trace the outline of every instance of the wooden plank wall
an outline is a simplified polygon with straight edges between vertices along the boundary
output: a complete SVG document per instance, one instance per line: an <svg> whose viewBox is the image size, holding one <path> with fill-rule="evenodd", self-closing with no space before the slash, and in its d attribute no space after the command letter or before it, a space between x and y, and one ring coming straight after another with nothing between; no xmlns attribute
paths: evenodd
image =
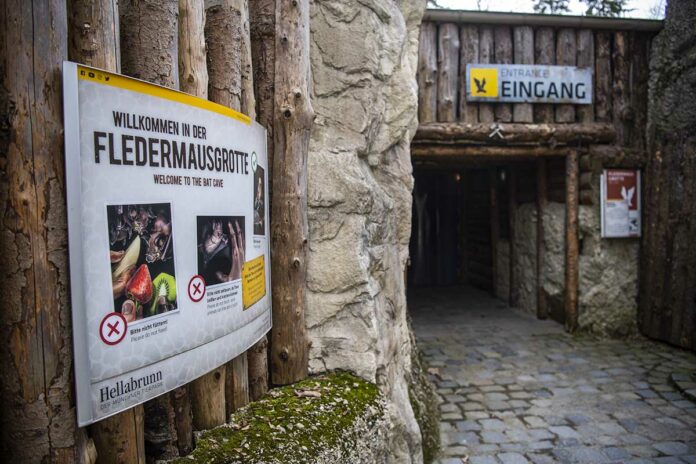
<svg viewBox="0 0 696 464"><path fill-rule="evenodd" d="M498 25L494 26L467 24L426 22L422 24L419 63L419 114L421 123L454 121L477 122L569 123L582 122L614 122L618 130L617 144L642 149L646 146L644 133L647 103L648 58L653 32L614 31L585 29ZM594 67L595 81L595 101L593 105L494 104L466 102L465 73L467 63L563 64ZM453 75L458 68L458 77Z"/></svg>

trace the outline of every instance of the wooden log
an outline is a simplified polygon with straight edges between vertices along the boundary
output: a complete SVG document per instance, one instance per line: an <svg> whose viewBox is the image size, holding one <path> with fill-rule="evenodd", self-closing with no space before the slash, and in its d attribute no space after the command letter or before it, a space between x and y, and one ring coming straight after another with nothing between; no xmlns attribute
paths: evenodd
<svg viewBox="0 0 696 464"><path fill-rule="evenodd" d="M125 74L174 89L179 89L178 59L178 0L157 1L153 0L125 0L119 3L119 12L121 32L122 69ZM167 459L179 456L179 449L192 449L193 442L191 417L177 412L174 405L174 396L179 403L180 413L190 409L181 405L189 401L187 387L181 387L176 391L156 398L145 403L144 408L145 445L148 456L153 459Z"/></svg>
<svg viewBox="0 0 696 464"><path fill-rule="evenodd" d="M421 26L419 48L418 80L419 112L419 121L424 122L429 122L436 121L437 107L437 39L437 24L430 22L424 22Z"/></svg>
<svg viewBox="0 0 696 464"><path fill-rule="evenodd" d="M508 147L479 145L446 145L438 144L436 145L412 145L411 150L412 158L421 158L434 159L438 157L479 157L489 159L509 159L511 157L530 157L528 158L559 156L564 156L567 152L567 148L551 147L525 146L512 146Z"/></svg>
<svg viewBox="0 0 696 464"><path fill-rule="evenodd" d="M548 202L547 195L547 177L546 160L540 158L536 163L536 176L537 194L536 211L537 215L536 236L536 284L537 306L537 319L546 319L548 315L546 296L544 289L545 242L544 217Z"/></svg>
<svg viewBox="0 0 696 464"><path fill-rule="evenodd" d="M286 2L279 0L276 5L276 68L285 71L275 75L274 170L285 175L274 177L271 224L271 248L274 259L272 270L273 294L273 323L271 348L272 382L281 385L293 383L306 378L308 369L308 343L305 322L306 288L306 263L308 228L307 215L307 157L310 133L314 118L314 112L310 102L309 84L311 80L311 71L309 58L309 0Z"/></svg>
<svg viewBox="0 0 696 464"><path fill-rule="evenodd" d="M479 29L479 63L485 64L494 62L495 50L494 37L493 28L486 26L481 26ZM479 103L479 122L494 122L495 118L494 105L490 103Z"/></svg>
<svg viewBox="0 0 696 464"><path fill-rule="evenodd" d="M204 0L179 0L179 26L178 30L179 74L180 90L204 99L208 99L208 73L206 63L206 55L204 31L205 17Z"/></svg>
<svg viewBox="0 0 696 464"><path fill-rule="evenodd" d="M498 173L497 168L493 167L488 169L489 187L490 215L491 252L492 295L497 298L497 284L499 268L497 264L498 248L498 244L500 232L499 221L499 201L497 191L497 183Z"/></svg>
<svg viewBox="0 0 696 464"><path fill-rule="evenodd" d="M629 97L630 118L628 126L628 133L626 137L631 147L638 150L646 150L646 142L648 106L648 86L650 66L649 67L650 47L650 37L645 34L636 33L632 33L630 61L631 76L630 80Z"/></svg>
<svg viewBox="0 0 696 464"><path fill-rule="evenodd" d="M578 195L578 154L576 150L570 150L566 159L566 237L565 252L566 256L565 291L565 322L566 330L571 333L575 332L578 326L578 289L579 267L579 233L578 220L579 216Z"/></svg>
<svg viewBox="0 0 696 464"><path fill-rule="evenodd" d="M630 102L628 93L629 87L629 74L628 51L629 47L628 40L628 33L623 32L615 32L613 38L612 58L613 68L612 93L612 118L616 127L617 135L617 143L623 145L630 145L630 140L626 139L630 117Z"/></svg>
<svg viewBox="0 0 696 464"><path fill-rule="evenodd" d="M511 29L507 26L498 26L494 28L495 56L495 63L505 64L509 64L513 62L513 46ZM512 106L508 103L499 103L495 105L495 118L497 121L508 122L512 121Z"/></svg>
<svg viewBox="0 0 696 464"><path fill-rule="evenodd" d="M248 370L248 387L250 400L255 401L264 396L268 390L268 373L267 350L268 342L265 336L247 352Z"/></svg>
<svg viewBox="0 0 696 464"><path fill-rule="evenodd" d="M437 120L445 122L453 121L457 121L457 111L458 105L457 94L459 78L459 60L460 46L458 25L453 23L443 23L439 25L438 36L438 73L437 96Z"/></svg>
<svg viewBox="0 0 696 464"><path fill-rule="evenodd" d="M269 190L269 198L272 198L272 186L273 170L273 138L275 55L275 0L254 0L249 3L250 11L250 29L254 90L256 101L257 121L267 129L267 170ZM247 353L250 400L254 401L259 399L268 391L268 337L264 336Z"/></svg>
<svg viewBox="0 0 696 464"><path fill-rule="evenodd" d="M612 143L615 138L615 129L612 124L602 123L580 124L501 124L501 130L502 138L496 135L491 137L492 130L490 124L480 123L476 124L464 123L429 123L419 125L414 140L414 144L441 142L483 142L501 145L525 143L533 143L539 145L547 144L555 146L565 144L593 144Z"/></svg>
<svg viewBox="0 0 696 464"><path fill-rule="evenodd" d="M122 54L122 70L124 74L174 89L179 89L178 54L178 0L120 0L119 5L120 29L120 38Z"/></svg>
<svg viewBox="0 0 696 464"><path fill-rule="evenodd" d="M575 30L571 29L560 29L557 34L556 55L556 65L576 66L576 57L577 51ZM556 105L555 112L555 120L559 123L568 123L575 122L575 109L573 105L569 104Z"/></svg>
<svg viewBox="0 0 696 464"><path fill-rule="evenodd" d="M593 190L586 189L588 190L580 190L579 197L579 204L587 206L592 206L596 204L596 192Z"/></svg>
<svg viewBox="0 0 696 464"><path fill-rule="evenodd" d="M111 0L92 1L88 0L69 0L68 5L69 28L68 32L70 60L109 71L120 72L120 54L119 31L117 4Z"/></svg>
<svg viewBox="0 0 696 464"><path fill-rule="evenodd" d="M519 297L519 289L517 283L517 266L515 252L515 228L517 204L517 174L514 166L509 165L508 170L508 202L509 232L509 289L508 302L509 306L514 307L517 305Z"/></svg>
<svg viewBox="0 0 696 464"><path fill-rule="evenodd" d="M105 419L91 426L90 431L96 447L99 464L108 464L145 463L145 442L143 432L144 428L143 421L144 414L142 404L128 410Z"/></svg>
<svg viewBox="0 0 696 464"><path fill-rule="evenodd" d="M516 26L513 31L514 39L514 64L534 64L534 32L532 28L528 26ZM533 107L531 103L513 104L513 119L515 122L530 123L534 122L533 115Z"/></svg>
<svg viewBox="0 0 696 464"><path fill-rule="evenodd" d="M460 25L460 63L459 80L460 84L459 91L459 120L467 122L474 123L478 122L478 104L474 102L467 103L466 96L466 64L479 63L479 30L477 26L473 25Z"/></svg>
<svg viewBox="0 0 696 464"><path fill-rule="evenodd" d="M69 271L68 266L63 144L61 65L68 57L68 20L65 1L22 1L8 0L0 4L0 164L0 201L2 205L1 264L0 290L3 294L0 357L0 388L4 402L0 422L0 454L5 462L85 462L90 454L85 430L76 428L73 380L73 359L68 288Z"/></svg>
<svg viewBox="0 0 696 464"><path fill-rule="evenodd" d="M70 60L114 72L120 72L120 50L118 13L116 4L110 0L94 1L73 0L68 2L69 16L69 56ZM128 462L145 463L145 458L143 405L126 410L89 427L99 461L107 463Z"/></svg>
<svg viewBox="0 0 696 464"><path fill-rule="evenodd" d="M611 87L612 77L611 54L611 37L609 32L598 31L595 36L596 44L595 71L594 75L595 79L595 120L601 122L611 122L612 118L612 102Z"/></svg>
<svg viewBox="0 0 696 464"><path fill-rule="evenodd" d="M251 38L250 33L249 4L249 0L237 0L240 2L241 30L241 103L241 112L249 116L252 120L256 119L256 105L254 87Z"/></svg>
<svg viewBox="0 0 696 464"><path fill-rule="evenodd" d="M249 389L247 355L244 353L232 360L227 366L227 373L225 389L227 393L225 398L226 400L226 410L228 416L238 409L249 403Z"/></svg>
<svg viewBox="0 0 696 464"><path fill-rule="evenodd" d="M189 383L189 389L191 408L193 419L193 426L195 430L204 430L213 428L226 422L227 415L226 404L226 377L233 375L227 372L227 365L223 365Z"/></svg>
<svg viewBox="0 0 696 464"><path fill-rule="evenodd" d="M535 50L535 64L551 65L555 64L555 34L553 29L549 27L541 27L536 29L534 42ZM534 104L534 121L537 122L551 123L555 121L554 112L554 107L550 104Z"/></svg>
<svg viewBox="0 0 696 464"><path fill-rule="evenodd" d="M233 109L241 110L242 94L242 33L243 29L242 22L241 0L216 0L206 4L206 13L205 38L208 52L207 56L209 79L209 98L213 101Z"/></svg>
<svg viewBox="0 0 696 464"><path fill-rule="evenodd" d="M175 426L177 433L176 445L180 456L184 456L188 454L192 451L194 446L193 437L193 415L189 393L189 388L185 386L174 389L169 396L174 413Z"/></svg>
<svg viewBox="0 0 696 464"><path fill-rule="evenodd" d="M595 63L594 31L587 29L579 29L576 34L577 48L577 52L576 65L580 67L592 69ZM594 104L588 105L577 105L576 112L577 121L581 123L589 123L594 121Z"/></svg>

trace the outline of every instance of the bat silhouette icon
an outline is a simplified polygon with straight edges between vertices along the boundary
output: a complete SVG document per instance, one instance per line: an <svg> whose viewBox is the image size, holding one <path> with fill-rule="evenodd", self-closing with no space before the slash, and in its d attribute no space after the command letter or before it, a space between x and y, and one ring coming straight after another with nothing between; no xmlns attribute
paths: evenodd
<svg viewBox="0 0 696 464"><path fill-rule="evenodd" d="M476 86L476 93L486 93L485 87L486 83L486 79L484 78L480 81L479 79L475 78L474 77L474 82Z"/></svg>

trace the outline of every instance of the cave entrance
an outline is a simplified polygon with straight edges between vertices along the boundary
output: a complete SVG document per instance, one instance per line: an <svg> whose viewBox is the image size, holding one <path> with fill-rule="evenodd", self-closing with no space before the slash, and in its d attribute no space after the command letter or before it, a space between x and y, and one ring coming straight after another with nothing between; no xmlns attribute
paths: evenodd
<svg viewBox="0 0 696 464"><path fill-rule="evenodd" d="M564 230L564 217L544 212L546 226L538 224L537 216L547 202L564 203L566 194L566 157L551 157L536 159L515 158L511 161L472 159L463 157L456 160L414 160L414 181L410 254L407 281L409 288L469 286L485 290L501 301L538 313L539 294L544 292L543 283L538 280L539 272L549 274L548 266L560 265L555 261L548 264L545 272L543 260L544 243L548 242L553 249L546 253L547 259L564 260L563 236L543 237ZM561 323L565 322L564 300L541 296L547 316ZM559 280L565 279L562 271Z"/></svg>

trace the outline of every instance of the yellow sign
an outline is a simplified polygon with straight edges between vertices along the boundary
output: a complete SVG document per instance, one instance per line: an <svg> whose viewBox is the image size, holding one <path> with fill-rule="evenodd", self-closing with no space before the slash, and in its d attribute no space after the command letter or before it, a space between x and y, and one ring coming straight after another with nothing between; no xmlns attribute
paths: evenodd
<svg viewBox="0 0 696 464"><path fill-rule="evenodd" d="M489 97L493 98L498 97L498 70L494 68L470 68L470 78L469 87L471 96L478 97Z"/></svg>
<svg viewBox="0 0 696 464"><path fill-rule="evenodd" d="M246 310L266 295L266 288L265 267L264 254L258 257L244 263L242 271L242 288L243 304L244 310Z"/></svg>

